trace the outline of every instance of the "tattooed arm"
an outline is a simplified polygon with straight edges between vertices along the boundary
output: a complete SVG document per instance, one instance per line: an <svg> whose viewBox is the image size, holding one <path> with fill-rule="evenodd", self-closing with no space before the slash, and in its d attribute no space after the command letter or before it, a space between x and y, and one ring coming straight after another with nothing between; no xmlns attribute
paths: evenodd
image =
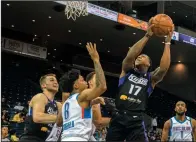
<svg viewBox="0 0 196 142"><path fill-rule="evenodd" d="M167 72L168 68L169 70L170 62L170 45L172 34L173 33L170 33L165 40L165 45L164 50L160 63L160 65L155 71L151 72L152 80L152 86L155 87L155 85L161 81L162 81L163 78Z"/></svg>
<svg viewBox="0 0 196 142"><path fill-rule="evenodd" d="M130 48L128 52L126 57L124 59L122 63L122 71L120 77L120 78L124 76L126 73L128 71L135 66L134 65L135 58L137 58L142 51L147 42L152 35L153 34L151 28L154 26L152 25L148 28L147 32L143 38L141 39ZM151 17L150 22L152 19Z"/></svg>
<svg viewBox="0 0 196 142"><path fill-rule="evenodd" d="M104 73L104 72L100 63L99 56L99 55L96 49L96 44L92 45L92 43L87 43L87 46L86 46L89 53L93 61L95 70L96 80L95 79L96 83L96 84L93 88L87 89L86 89L83 91L81 93L78 98L78 101L82 102L86 101L90 101L98 97L103 94L106 90L107 89L105 76Z"/></svg>

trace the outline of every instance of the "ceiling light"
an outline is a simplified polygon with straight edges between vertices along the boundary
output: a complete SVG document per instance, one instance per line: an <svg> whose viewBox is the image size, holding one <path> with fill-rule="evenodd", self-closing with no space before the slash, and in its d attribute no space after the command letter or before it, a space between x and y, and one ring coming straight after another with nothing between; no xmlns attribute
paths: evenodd
<svg viewBox="0 0 196 142"><path fill-rule="evenodd" d="M36 37L38 35L35 34L34 36Z"/></svg>
<svg viewBox="0 0 196 142"><path fill-rule="evenodd" d="M174 12L173 12L174 14L176 13Z"/></svg>
<svg viewBox="0 0 196 142"><path fill-rule="evenodd" d="M32 20L32 22L35 22L35 20Z"/></svg>
<svg viewBox="0 0 196 142"><path fill-rule="evenodd" d="M108 52L110 52L109 49Z"/></svg>
<svg viewBox="0 0 196 142"><path fill-rule="evenodd" d="M189 16L184 16L187 18Z"/></svg>
<svg viewBox="0 0 196 142"><path fill-rule="evenodd" d="M161 42L164 44L166 42Z"/></svg>
<svg viewBox="0 0 196 142"><path fill-rule="evenodd" d="M51 19L53 17L50 16L47 18Z"/></svg>
<svg viewBox="0 0 196 142"><path fill-rule="evenodd" d="M103 41L103 39L100 39L100 41Z"/></svg>
<svg viewBox="0 0 196 142"><path fill-rule="evenodd" d="M134 36L136 33L133 33Z"/></svg>
<svg viewBox="0 0 196 142"><path fill-rule="evenodd" d="M79 43L80 46L82 43Z"/></svg>
<svg viewBox="0 0 196 142"><path fill-rule="evenodd" d="M7 6L10 6L10 4L7 4Z"/></svg>
<svg viewBox="0 0 196 142"><path fill-rule="evenodd" d="M53 68L55 68L54 66Z"/></svg>
<svg viewBox="0 0 196 142"><path fill-rule="evenodd" d="M11 27L16 27L13 25L11 25Z"/></svg>
<svg viewBox="0 0 196 142"><path fill-rule="evenodd" d="M62 59L61 61L63 61Z"/></svg>
<svg viewBox="0 0 196 142"><path fill-rule="evenodd" d="M68 30L69 34L71 31L72 30Z"/></svg>
<svg viewBox="0 0 196 142"><path fill-rule="evenodd" d="M55 51L57 50L55 49L54 49Z"/></svg>
<svg viewBox="0 0 196 142"><path fill-rule="evenodd" d="M50 55L50 53L47 54Z"/></svg>
<svg viewBox="0 0 196 142"><path fill-rule="evenodd" d="M177 61L180 63L182 61Z"/></svg>
<svg viewBox="0 0 196 142"><path fill-rule="evenodd" d="M48 34L47 36L49 37L51 35Z"/></svg>

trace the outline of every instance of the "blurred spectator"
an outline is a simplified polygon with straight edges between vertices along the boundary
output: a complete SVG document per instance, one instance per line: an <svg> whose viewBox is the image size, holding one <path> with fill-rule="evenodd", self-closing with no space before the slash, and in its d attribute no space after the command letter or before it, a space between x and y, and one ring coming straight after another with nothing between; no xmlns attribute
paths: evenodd
<svg viewBox="0 0 196 142"><path fill-rule="evenodd" d="M24 109L24 106L21 106L21 103L19 101L16 106L15 105L14 109L21 111Z"/></svg>
<svg viewBox="0 0 196 142"><path fill-rule="evenodd" d="M24 122L24 114L20 112L16 113L18 114L15 114L12 121L15 122L19 123Z"/></svg>
<svg viewBox="0 0 196 142"><path fill-rule="evenodd" d="M16 130L14 129L13 128L10 132L11 137L11 141L15 141L13 142L18 141L19 141L19 139L16 135Z"/></svg>
<svg viewBox="0 0 196 142"><path fill-rule="evenodd" d="M6 125L9 124L9 119L8 112L5 110L2 111L1 119L2 125Z"/></svg>
<svg viewBox="0 0 196 142"><path fill-rule="evenodd" d="M2 98L1 101L1 105L2 109L6 109L10 108L9 104L7 102L6 98Z"/></svg>
<svg viewBox="0 0 196 142"><path fill-rule="evenodd" d="M104 129L102 129L99 141L105 141L106 136L107 132L105 127Z"/></svg>
<svg viewBox="0 0 196 142"><path fill-rule="evenodd" d="M152 121L153 131L156 131L157 125L157 117L153 118Z"/></svg>
<svg viewBox="0 0 196 142"><path fill-rule="evenodd" d="M1 133L1 141L10 141L10 139L8 137L8 126L2 126L1 130L2 128Z"/></svg>

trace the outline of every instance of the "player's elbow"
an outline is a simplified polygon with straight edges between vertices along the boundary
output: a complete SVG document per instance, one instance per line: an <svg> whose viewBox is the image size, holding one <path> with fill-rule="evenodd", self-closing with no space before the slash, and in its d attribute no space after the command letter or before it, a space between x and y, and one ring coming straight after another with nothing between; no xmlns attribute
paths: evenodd
<svg viewBox="0 0 196 142"><path fill-rule="evenodd" d="M33 122L37 123L41 123L41 116L38 114L34 114L33 117Z"/></svg>
<svg viewBox="0 0 196 142"><path fill-rule="evenodd" d="M102 90L104 93L107 89L106 83L105 85L103 85Z"/></svg>
<svg viewBox="0 0 196 142"><path fill-rule="evenodd" d="M102 123L101 119L97 119L99 120L94 120L93 122L96 127L100 127L102 124Z"/></svg>
<svg viewBox="0 0 196 142"><path fill-rule="evenodd" d="M56 123L58 127L61 127L63 123L62 121L57 121Z"/></svg>
<svg viewBox="0 0 196 142"><path fill-rule="evenodd" d="M107 88L106 84L103 84L98 87L100 93L103 94L107 89Z"/></svg>

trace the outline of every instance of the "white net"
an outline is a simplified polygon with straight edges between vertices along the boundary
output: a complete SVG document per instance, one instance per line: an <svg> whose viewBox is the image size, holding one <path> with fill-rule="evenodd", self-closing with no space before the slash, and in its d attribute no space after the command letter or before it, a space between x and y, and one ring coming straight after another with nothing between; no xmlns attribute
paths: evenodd
<svg viewBox="0 0 196 142"><path fill-rule="evenodd" d="M88 6L88 1L66 1L65 14L66 16L67 14L67 19L70 19L71 18L75 21L77 17L83 16L87 16L88 14L87 8Z"/></svg>

